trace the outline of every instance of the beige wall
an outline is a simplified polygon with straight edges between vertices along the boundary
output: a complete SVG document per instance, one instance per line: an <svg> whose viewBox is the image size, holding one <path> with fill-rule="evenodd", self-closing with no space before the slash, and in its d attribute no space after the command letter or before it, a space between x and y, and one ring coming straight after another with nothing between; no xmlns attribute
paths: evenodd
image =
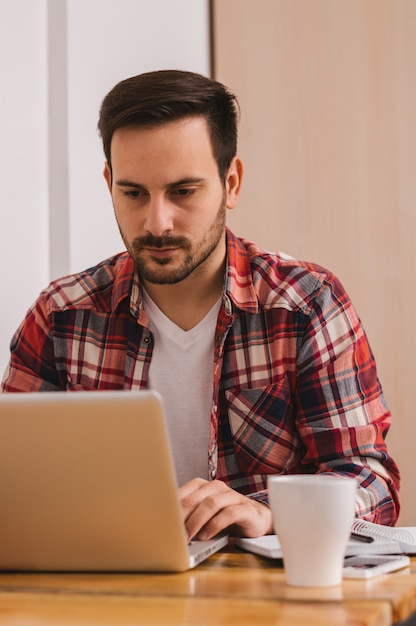
<svg viewBox="0 0 416 626"><path fill-rule="evenodd" d="M229 217L229 224L236 232L270 249L278 249L329 267L340 277L360 313L377 360L379 373L394 418L388 441L389 447L400 466L403 476L401 525L416 525L416 500L414 496L416 427L414 391L416 387L416 334L413 319L416 307L416 205L416 2L412 0L213 0L214 75L238 94L242 110L239 151L247 169L240 205Z"/></svg>

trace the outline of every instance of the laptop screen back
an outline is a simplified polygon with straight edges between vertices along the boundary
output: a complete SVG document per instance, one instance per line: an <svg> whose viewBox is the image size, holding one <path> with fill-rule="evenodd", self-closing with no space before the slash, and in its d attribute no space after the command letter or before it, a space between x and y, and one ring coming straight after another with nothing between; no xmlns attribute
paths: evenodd
<svg viewBox="0 0 416 626"><path fill-rule="evenodd" d="M188 568L188 552L172 459L160 395L150 391L91 391L71 393L50 393L0 394L0 569L37 570L180 571Z"/></svg>

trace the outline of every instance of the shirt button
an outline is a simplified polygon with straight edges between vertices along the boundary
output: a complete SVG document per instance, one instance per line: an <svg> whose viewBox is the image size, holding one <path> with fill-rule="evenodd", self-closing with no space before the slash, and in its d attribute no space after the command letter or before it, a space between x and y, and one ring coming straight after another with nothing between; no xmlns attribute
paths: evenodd
<svg viewBox="0 0 416 626"><path fill-rule="evenodd" d="M151 338L147 336L143 338L143 340L145 344L150 344L151 340Z"/></svg>

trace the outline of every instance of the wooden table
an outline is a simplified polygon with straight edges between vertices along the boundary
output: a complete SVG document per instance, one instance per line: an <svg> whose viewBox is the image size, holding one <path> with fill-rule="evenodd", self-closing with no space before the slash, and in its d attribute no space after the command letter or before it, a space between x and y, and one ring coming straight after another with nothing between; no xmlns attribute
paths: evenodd
<svg viewBox="0 0 416 626"><path fill-rule="evenodd" d="M231 548L231 552L225 550L213 556L194 570L179 574L134 574L0 573L0 626L59 626L128 625L165 626L169 625L194 626L237 625L274 626L388 626L406 619L416 611L416 558L409 569L369 581L345 580L340 587L322 589L316 588L296 588L287 586L281 565Z"/></svg>

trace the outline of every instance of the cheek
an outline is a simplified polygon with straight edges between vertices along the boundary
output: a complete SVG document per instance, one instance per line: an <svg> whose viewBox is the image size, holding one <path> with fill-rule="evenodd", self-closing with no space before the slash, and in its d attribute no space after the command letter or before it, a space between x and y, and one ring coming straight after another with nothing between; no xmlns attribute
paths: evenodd
<svg viewBox="0 0 416 626"><path fill-rule="evenodd" d="M124 210L114 207L115 216L120 230L125 238L131 240L140 235L143 229L142 218L138 212L133 213L133 212Z"/></svg>

